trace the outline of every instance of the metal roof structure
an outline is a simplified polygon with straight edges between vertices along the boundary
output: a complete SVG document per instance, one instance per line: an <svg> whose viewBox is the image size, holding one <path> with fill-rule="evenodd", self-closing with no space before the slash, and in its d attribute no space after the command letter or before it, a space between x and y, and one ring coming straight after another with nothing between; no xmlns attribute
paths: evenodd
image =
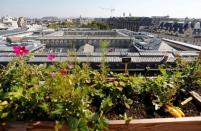
<svg viewBox="0 0 201 131"><path fill-rule="evenodd" d="M124 58L129 58L130 61L128 65L128 70L146 70L147 66L154 70L158 70L158 65L164 64L175 65L175 61L178 54L185 60L192 61L199 57L199 51L178 51L172 47L169 43L172 42L174 46L177 44L181 46L187 46L186 43L181 43L173 41L167 40L162 40L145 33L135 33L135 32L123 29L117 29L115 30L104 31L94 30L70 30L66 31L66 30L57 31L47 35L37 38L42 43L40 48L47 47L41 52L35 52L33 57L28 60L29 63L37 64L46 63L51 64L55 62L61 62L65 61L85 63L89 63L93 69L100 69L100 65L103 59L103 58L112 70L124 70L124 64L123 62ZM0 64L6 64L13 60L17 56L12 52L0 52ZM94 47L94 50L91 52L82 52L79 48L86 44L88 44ZM100 46L102 40L107 40L109 44L107 48L103 50ZM48 59L48 53L53 53L57 56L52 61ZM189 48L198 48L193 46L189 45Z"/></svg>
<svg viewBox="0 0 201 131"><path fill-rule="evenodd" d="M117 40L130 40L130 37L125 37L127 36L122 37L124 36L112 37L104 37L106 36L101 37L93 36L95 37L89 36L45 36L37 39L40 40L52 40L50 39L62 40L66 39L75 40L75 39L78 40L76 39L80 40L78 39L82 40L85 39L86 40L90 39L95 40L100 40L98 39L103 40L114 40L112 39Z"/></svg>
<svg viewBox="0 0 201 131"><path fill-rule="evenodd" d="M167 62L173 63L175 60L176 55L174 54L180 54L184 59L188 58L188 60L192 60L198 57L199 56L199 52L193 52L193 54L189 56L188 54L191 52L165 52L167 53L161 52L149 52L143 51L145 52L133 53L130 52L126 54L119 52L110 52L106 53L104 57L106 61L106 62L110 63L117 62L115 63L120 63L122 62L122 58L129 57L131 58L131 63L159 63L163 60L165 56L168 56ZM48 54L46 53L35 53L34 57L28 61L31 62L38 62L42 63L51 62L68 61L72 61L76 59L79 63L80 62L101 63L103 54L101 53L87 53L79 52L81 53L76 53L76 57L74 57L69 53L70 54L63 53L59 54L55 54L56 56L55 60L53 61L48 60ZM16 57L14 53L0 53L0 63L3 62L8 62L12 60L12 59Z"/></svg>
<svg viewBox="0 0 201 131"><path fill-rule="evenodd" d="M26 28L16 28L18 29L11 30L7 30L3 31L5 30L1 31L0 32L0 36L9 36L18 34L31 32L33 31L28 31L28 29Z"/></svg>

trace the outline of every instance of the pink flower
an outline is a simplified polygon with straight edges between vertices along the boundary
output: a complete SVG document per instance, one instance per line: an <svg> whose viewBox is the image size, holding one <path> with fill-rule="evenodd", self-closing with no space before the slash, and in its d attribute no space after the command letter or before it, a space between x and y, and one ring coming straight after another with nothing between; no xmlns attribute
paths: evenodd
<svg viewBox="0 0 201 131"><path fill-rule="evenodd" d="M56 55L54 54L48 54L48 59L52 61L53 60L55 59Z"/></svg>
<svg viewBox="0 0 201 131"><path fill-rule="evenodd" d="M53 71L51 74L52 77L55 77L56 75L55 71L54 73Z"/></svg>
<svg viewBox="0 0 201 131"><path fill-rule="evenodd" d="M18 56L23 56L27 54L28 54L29 50L28 50L23 46L16 46L12 48L14 49L13 50L17 57Z"/></svg>
<svg viewBox="0 0 201 131"><path fill-rule="evenodd" d="M68 71L65 69L61 69L60 72L62 76L63 76L67 75Z"/></svg>
<svg viewBox="0 0 201 131"><path fill-rule="evenodd" d="M75 68L74 67L74 65L72 64L68 64L68 68L71 69Z"/></svg>

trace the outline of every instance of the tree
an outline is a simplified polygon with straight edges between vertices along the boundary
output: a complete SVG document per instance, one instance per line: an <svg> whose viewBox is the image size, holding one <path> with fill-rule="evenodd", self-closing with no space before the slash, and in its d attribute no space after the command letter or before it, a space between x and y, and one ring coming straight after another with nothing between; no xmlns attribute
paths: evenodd
<svg viewBox="0 0 201 131"><path fill-rule="evenodd" d="M94 21L90 23L89 23L86 25L82 25L82 27L88 28L92 28L100 30L106 30L110 29L109 25L105 23L101 22Z"/></svg>

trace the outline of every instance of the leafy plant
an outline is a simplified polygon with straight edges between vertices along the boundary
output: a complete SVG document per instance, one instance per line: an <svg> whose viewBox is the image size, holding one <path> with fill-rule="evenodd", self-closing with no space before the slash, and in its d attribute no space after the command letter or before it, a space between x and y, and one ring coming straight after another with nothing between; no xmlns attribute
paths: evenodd
<svg viewBox="0 0 201 131"><path fill-rule="evenodd" d="M120 108L124 115L120 116L128 122L133 118L127 115L125 110L130 109L136 101L140 102L142 101L140 96L144 96L148 97L155 107L157 109L170 103L180 94L182 90L193 90L192 85L196 84L200 87L201 69L200 61L187 63L188 62L179 64L182 61L178 61L178 65L173 71L169 71L164 67L160 67L161 74L156 77L146 77L138 75L128 76L128 77L122 74L110 73L111 79L108 79L108 72L106 64L105 53L104 51L108 46L107 42L103 42L103 53L102 67L101 71L91 70L88 64L81 64L78 62L62 62L47 66L46 64L38 65L31 65L27 63L27 57L20 57L11 62L5 67L0 70L0 122L28 120L28 121L39 120L50 120L59 121L56 123L68 123L72 130L100 130L107 129L108 124L107 117L108 113L113 112L117 113L115 109ZM57 131L62 126L59 124L55 128Z"/></svg>
<svg viewBox="0 0 201 131"><path fill-rule="evenodd" d="M122 117L124 121L125 120L127 124L133 119L133 117L129 117L126 112L125 114L124 112L124 115L120 115L121 119Z"/></svg>
<svg viewBox="0 0 201 131"><path fill-rule="evenodd" d="M173 72L167 72L165 68L161 67L160 70L162 74L163 75L160 75L155 78L148 78L147 81L147 85L146 85L148 90L147 91L151 94L152 98L152 102L155 107L156 110L163 106L164 104L168 103L174 99L176 95L179 91L181 87L180 78L181 80L181 72L177 72L171 73Z"/></svg>
<svg viewBox="0 0 201 131"><path fill-rule="evenodd" d="M201 60L199 59L194 60L196 61L188 62L180 58L180 56L178 56L177 61L177 68L176 66L175 70L180 70L182 77L182 85L183 89L187 90L185 91L192 90L197 86L194 85L196 85L201 86Z"/></svg>

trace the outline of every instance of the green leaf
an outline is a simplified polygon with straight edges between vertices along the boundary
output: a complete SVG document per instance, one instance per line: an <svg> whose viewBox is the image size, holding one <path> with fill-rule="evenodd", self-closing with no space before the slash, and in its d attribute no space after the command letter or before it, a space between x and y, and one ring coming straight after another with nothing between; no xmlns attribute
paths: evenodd
<svg viewBox="0 0 201 131"><path fill-rule="evenodd" d="M2 113L1 118L2 119L7 117L9 113L7 111L6 113Z"/></svg>
<svg viewBox="0 0 201 131"><path fill-rule="evenodd" d="M51 113L57 115L61 115L63 112L64 111L63 106L62 104L57 104L56 107L56 109Z"/></svg>
<svg viewBox="0 0 201 131"><path fill-rule="evenodd" d="M104 130L102 129L107 130L108 130L108 123L107 119L101 118L100 119L98 125L98 129L100 130Z"/></svg>
<svg viewBox="0 0 201 131"><path fill-rule="evenodd" d="M87 121L83 119L81 119L71 118L69 122L70 129L73 131L88 131Z"/></svg>
<svg viewBox="0 0 201 131"><path fill-rule="evenodd" d="M78 127L78 131L88 131L87 121L83 119L80 119L79 122Z"/></svg>
<svg viewBox="0 0 201 131"><path fill-rule="evenodd" d="M132 116L129 117L125 111L124 115L120 115L120 117L124 119L127 125L133 118Z"/></svg>
<svg viewBox="0 0 201 131"><path fill-rule="evenodd" d="M133 100L129 99L128 100L125 96L124 99L124 103L126 107L126 108L130 109L130 106L133 102Z"/></svg>
<svg viewBox="0 0 201 131"><path fill-rule="evenodd" d="M120 86L125 87L126 86L125 82L120 81L120 83L119 81Z"/></svg>
<svg viewBox="0 0 201 131"><path fill-rule="evenodd" d="M40 105L38 106L40 107L45 111L47 111L45 112L49 111L49 105L47 103L43 103Z"/></svg>
<svg viewBox="0 0 201 131"><path fill-rule="evenodd" d="M8 93L8 97L13 97L18 99L23 96L23 88L19 88L14 92L10 92Z"/></svg>
<svg viewBox="0 0 201 131"><path fill-rule="evenodd" d="M100 108L104 111L108 108L112 106L113 105L111 97L106 97L108 98L103 99L101 105L101 107Z"/></svg>
<svg viewBox="0 0 201 131"><path fill-rule="evenodd" d="M130 105L128 103L124 103L127 109L130 109Z"/></svg>
<svg viewBox="0 0 201 131"><path fill-rule="evenodd" d="M77 128L79 123L78 119L74 118L70 118L70 120L68 122L69 126L72 131L76 131Z"/></svg>
<svg viewBox="0 0 201 131"><path fill-rule="evenodd" d="M167 74L167 72L165 68L161 67L160 68L159 67L160 71L163 75L164 76L168 75Z"/></svg>

